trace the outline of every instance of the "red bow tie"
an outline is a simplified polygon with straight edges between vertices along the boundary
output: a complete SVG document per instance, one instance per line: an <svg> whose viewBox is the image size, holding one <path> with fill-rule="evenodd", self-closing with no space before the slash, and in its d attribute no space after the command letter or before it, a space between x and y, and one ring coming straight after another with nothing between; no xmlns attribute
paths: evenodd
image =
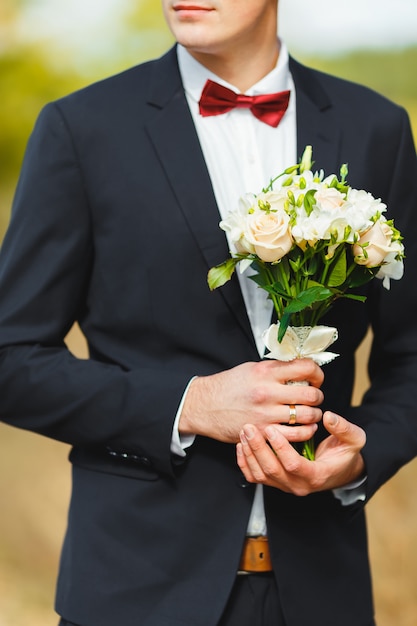
<svg viewBox="0 0 417 626"><path fill-rule="evenodd" d="M272 94L249 96L242 94L237 94L231 90L208 79L204 87L199 104L200 110L200 114L205 117L225 113L235 108L249 108L255 117L273 127L277 127L287 109L290 96L290 90Z"/></svg>

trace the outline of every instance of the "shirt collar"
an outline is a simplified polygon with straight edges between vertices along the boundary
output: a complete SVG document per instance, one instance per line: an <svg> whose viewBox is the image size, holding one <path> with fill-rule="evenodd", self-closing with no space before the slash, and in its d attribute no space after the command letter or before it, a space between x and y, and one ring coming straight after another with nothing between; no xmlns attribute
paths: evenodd
<svg viewBox="0 0 417 626"><path fill-rule="evenodd" d="M197 61L182 45L178 44L177 51L179 68L184 88L187 94L196 102L198 102L205 84L208 79L215 81L227 87L237 93L240 93L237 88L219 77ZM284 42L280 41L280 51L277 63L274 69L270 72L258 82L245 92L246 95L253 95L278 92L291 88L291 82L288 51Z"/></svg>

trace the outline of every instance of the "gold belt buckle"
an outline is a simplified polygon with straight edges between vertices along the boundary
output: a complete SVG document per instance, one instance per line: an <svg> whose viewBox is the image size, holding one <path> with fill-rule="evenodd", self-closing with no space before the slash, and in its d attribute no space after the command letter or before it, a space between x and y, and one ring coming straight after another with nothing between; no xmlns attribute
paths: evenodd
<svg viewBox="0 0 417 626"><path fill-rule="evenodd" d="M238 569L239 573L253 573L272 572L272 567L268 539L266 536L260 536L258 537L247 537L244 543L240 564Z"/></svg>

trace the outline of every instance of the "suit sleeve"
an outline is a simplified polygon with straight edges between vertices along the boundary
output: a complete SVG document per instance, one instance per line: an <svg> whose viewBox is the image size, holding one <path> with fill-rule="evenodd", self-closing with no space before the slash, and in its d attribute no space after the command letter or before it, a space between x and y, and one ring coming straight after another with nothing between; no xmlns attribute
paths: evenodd
<svg viewBox="0 0 417 626"><path fill-rule="evenodd" d="M398 281L391 281L390 291L383 289L380 280L373 280L369 305L374 337L369 366L371 385L360 407L353 409L351 417L366 429L367 442L363 452L367 470L367 499L403 465L415 457L417 453L417 407L416 402L417 380L417 326L416 322L417 300L416 278L417 254L417 160L407 115L403 111L397 127L391 129L391 143L386 146L386 154L381 159L387 164L381 174L389 179L389 193L386 199L388 207L388 217L395 219L395 224L404 236L405 254L405 270L403 278ZM375 154L376 163L381 155Z"/></svg>
<svg viewBox="0 0 417 626"><path fill-rule="evenodd" d="M91 266L94 261L94 238L87 190L70 132L57 104L47 106L41 114L29 141L15 197L10 225L2 247L0 259L0 417L5 422L82 448L107 447L130 451L149 460L158 471L171 473L172 469L170 447L173 422L189 377L177 372L157 371L153 368L129 371L113 363L77 359L69 353L64 342L67 332L88 306L88 286ZM155 410L156 397L158 401L158 415Z"/></svg>

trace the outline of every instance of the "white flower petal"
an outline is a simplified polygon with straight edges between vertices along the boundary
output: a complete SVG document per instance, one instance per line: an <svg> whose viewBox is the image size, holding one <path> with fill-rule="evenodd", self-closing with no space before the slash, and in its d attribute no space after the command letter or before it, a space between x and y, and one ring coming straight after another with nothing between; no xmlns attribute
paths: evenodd
<svg viewBox="0 0 417 626"><path fill-rule="evenodd" d="M247 270L249 266L250 267L253 262L253 259L247 258L242 260L239 263L239 270L241 274L245 272L246 268Z"/></svg>
<svg viewBox="0 0 417 626"><path fill-rule="evenodd" d="M302 348L304 354L313 354L319 352L321 352L331 345L338 337L337 328L320 325L321 326L316 326L311 329L303 343Z"/></svg>
<svg viewBox="0 0 417 626"><path fill-rule="evenodd" d="M310 358L320 365L322 365L331 361L339 355L325 350L338 338L337 328L324 326L308 327L288 327L281 343L278 340L279 323L273 324L263 333L263 339L266 346L270 353L265 355L268 358L284 361L290 361L296 358Z"/></svg>

